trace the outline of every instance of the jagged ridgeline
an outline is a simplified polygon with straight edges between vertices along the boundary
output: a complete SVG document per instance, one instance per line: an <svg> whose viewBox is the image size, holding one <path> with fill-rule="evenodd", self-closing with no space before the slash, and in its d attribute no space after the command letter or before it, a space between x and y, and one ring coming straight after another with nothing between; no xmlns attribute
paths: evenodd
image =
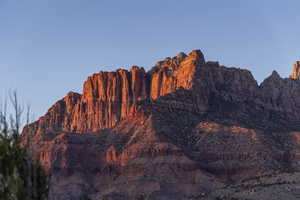
<svg viewBox="0 0 300 200"><path fill-rule="evenodd" d="M114 199L132 199L139 198L162 199L191 199L217 197L213 192L223 187L228 181L237 182L245 179L285 171L297 172L299 168L298 156L300 141L300 99L299 62L295 65L293 73L290 78L281 78L275 71L259 85L248 70L223 67L217 62L206 62L201 51L195 50L188 55L181 53L174 57L156 63L154 67L148 71L136 66L128 70L120 69L113 72L100 72L91 76L85 81L82 94L70 93L51 107L46 114L37 121L24 128L22 136L23 145L30 145L39 155L40 161L45 169L52 173L53 180L50 190L50 199L56 200L79 199L81 195L86 195L93 199L105 198ZM27 143L29 136L31 143Z"/></svg>

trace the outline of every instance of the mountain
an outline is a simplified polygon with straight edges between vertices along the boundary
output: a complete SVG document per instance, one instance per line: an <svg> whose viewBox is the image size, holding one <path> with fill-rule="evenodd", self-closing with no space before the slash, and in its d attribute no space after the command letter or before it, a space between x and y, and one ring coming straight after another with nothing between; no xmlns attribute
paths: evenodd
<svg viewBox="0 0 300 200"><path fill-rule="evenodd" d="M88 77L84 84L82 94L71 92L65 97L57 102L37 121L25 127L22 134L22 146L31 148L32 156L36 156L44 168L52 175L50 193L50 200L78 200L83 193L94 199L104 197L115 200L120 199L172 199L176 200L195 199L238 199L247 197L249 199L264 199L271 192L279 197L289 194L289 199L297 199L300 186L300 178L291 181L289 174L294 173L296 178L300 168L300 98L299 61L295 64L291 78L283 78L275 71L259 85L248 70L223 67L217 62L206 62L201 50L194 50L188 55L181 53L174 57L168 57L157 63L149 72L135 65L129 70L119 69L113 72L100 72ZM290 188L290 192L284 192L286 187ZM259 191L252 188L263 187ZM274 181L277 177L280 181Z"/></svg>

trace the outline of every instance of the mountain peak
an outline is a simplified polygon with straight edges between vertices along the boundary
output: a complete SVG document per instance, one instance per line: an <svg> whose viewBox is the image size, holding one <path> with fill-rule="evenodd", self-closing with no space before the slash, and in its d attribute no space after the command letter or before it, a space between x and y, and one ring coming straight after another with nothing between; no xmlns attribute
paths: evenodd
<svg viewBox="0 0 300 200"><path fill-rule="evenodd" d="M207 188L208 193L217 189L229 180L244 180L282 169L286 171L286 166L294 166L299 169L299 159L294 161L280 158L297 158L289 152L299 152L300 139L300 82L282 79L276 70L258 87L250 71L237 68L221 66L216 62L205 62L203 54L200 50L195 50L188 55L181 53L173 57L168 57L147 72L142 68L134 66L129 70L121 69L111 72L99 72L89 77L84 83L83 95L71 92L64 98L53 105L46 114L37 121L25 127L22 134L22 146L28 146L27 142L32 143L32 152L36 154L43 167L53 173L53 180L50 191L51 200L62 200L79 199L80 192L89 192L94 198L109 194L110 199L136 199L147 190L150 199L169 199L180 200L199 195L200 188ZM294 66L293 77L299 78L299 61ZM85 179L82 175L92 178Z"/></svg>
<svg viewBox="0 0 300 200"><path fill-rule="evenodd" d="M205 63L205 59L203 54L201 50L193 50L189 55L189 57L194 57L196 61L200 64L204 64Z"/></svg>
<svg viewBox="0 0 300 200"><path fill-rule="evenodd" d="M277 71L275 70L274 69L270 77L273 79L276 79L281 78Z"/></svg>

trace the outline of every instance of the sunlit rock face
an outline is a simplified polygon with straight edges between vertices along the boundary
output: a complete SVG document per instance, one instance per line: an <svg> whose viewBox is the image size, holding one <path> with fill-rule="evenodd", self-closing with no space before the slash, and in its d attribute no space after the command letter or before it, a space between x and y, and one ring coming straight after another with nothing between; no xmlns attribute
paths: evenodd
<svg viewBox="0 0 300 200"><path fill-rule="evenodd" d="M282 78L275 71L259 85L248 70L223 67L217 62L206 62L201 51L196 50L188 54L180 53L176 56L156 63L153 68L148 71L134 65L130 70L119 69L113 72L100 72L88 77L83 86L82 94L70 92L67 96L57 102L37 121L25 127L22 136L22 145L30 147L33 153L48 172L52 174L52 181L50 189L50 200L78 200L82 194L87 194L93 199L99 199L102 195L112 199L135 199L145 195L151 199L190 199L205 198L213 191L224 186L229 181L234 182L277 171L295 171L300 170L298 154L300 150L300 83L294 75L299 73L295 69L291 78Z"/></svg>
<svg viewBox="0 0 300 200"><path fill-rule="evenodd" d="M292 74L290 76L291 79L299 79L300 77L300 61L298 61L293 65L292 70Z"/></svg>

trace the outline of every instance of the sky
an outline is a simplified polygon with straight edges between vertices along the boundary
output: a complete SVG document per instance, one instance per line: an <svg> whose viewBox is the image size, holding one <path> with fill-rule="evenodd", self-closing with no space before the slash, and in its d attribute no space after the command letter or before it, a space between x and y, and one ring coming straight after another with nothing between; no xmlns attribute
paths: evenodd
<svg viewBox="0 0 300 200"><path fill-rule="evenodd" d="M68 0L0 0L0 95L2 99L10 91L16 89L23 104L30 104L36 118L44 114L50 106L63 97L70 91L81 92L84 80L90 75L102 71L110 71L120 68L129 68L133 65L143 66L147 69L151 68L155 62L167 57L175 56L180 52L188 53L194 49L201 49L205 56L206 60L219 61L223 66L245 68L252 72L256 80L260 82L275 70L283 77L287 77L291 71L291 66L296 60L300 60L300 27L299 0L187 0L183 1L171 0Z"/></svg>

